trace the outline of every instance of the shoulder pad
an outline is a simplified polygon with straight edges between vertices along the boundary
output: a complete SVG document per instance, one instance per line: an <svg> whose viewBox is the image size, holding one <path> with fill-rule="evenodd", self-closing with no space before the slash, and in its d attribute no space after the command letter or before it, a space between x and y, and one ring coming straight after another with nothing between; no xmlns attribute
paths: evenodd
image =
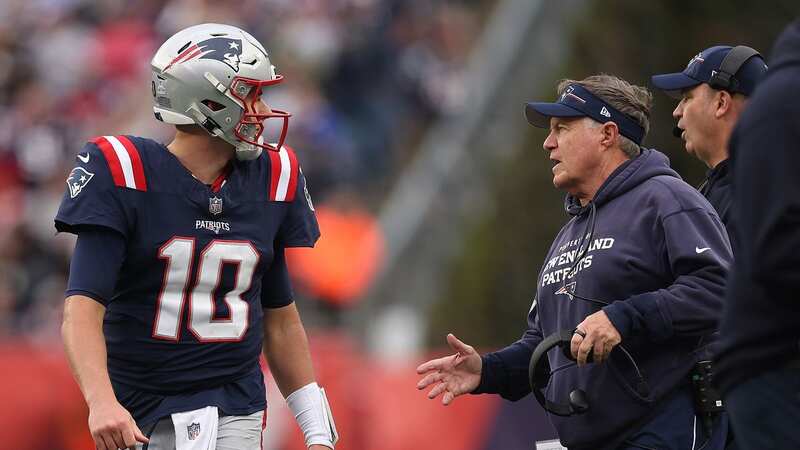
<svg viewBox="0 0 800 450"><path fill-rule="evenodd" d="M103 136L97 137L91 140L92 143L96 144L103 154L111 173L115 185L119 187L125 187L142 191L147 191L147 186L145 174L139 151L127 136L119 135L121 136Z"/></svg>
<svg viewBox="0 0 800 450"><path fill-rule="evenodd" d="M269 201L274 201L291 202L294 200L300 171L299 165L294 151L288 146L284 145L278 152L270 151L265 152L268 156L270 164L269 173Z"/></svg>

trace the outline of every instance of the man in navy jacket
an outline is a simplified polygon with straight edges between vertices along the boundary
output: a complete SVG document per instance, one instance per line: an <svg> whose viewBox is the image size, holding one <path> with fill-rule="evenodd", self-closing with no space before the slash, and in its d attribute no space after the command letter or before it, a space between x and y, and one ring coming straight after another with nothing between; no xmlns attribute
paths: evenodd
<svg viewBox="0 0 800 450"><path fill-rule="evenodd" d="M741 46L736 47L719 45L708 48L693 57L682 72L655 75L651 79L652 85L674 98L680 100L673 112L673 117L678 120L674 133L683 140L686 150L705 163L709 169L706 177L699 189L715 208L730 234L732 234L730 174L728 156L728 144L731 133L748 99L767 70L767 66L759 53L749 47ZM718 76L726 70L732 71L726 82Z"/></svg>
<svg viewBox="0 0 800 450"><path fill-rule="evenodd" d="M800 105L797 94L800 90L800 19L786 29L776 42L767 74L752 97L731 137L731 157L733 169L733 216L736 226L733 238L737 245L736 261L732 269L720 332L721 338L717 364L719 386L722 390L740 448L753 449L800 449L800 366L800 308L797 303L800 292L800 146Z"/></svg>
<svg viewBox="0 0 800 450"><path fill-rule="evenodd" d="M458 353L422 364L417 371L425 376L417 386L421 389L434 384L429 394L430 399L442 394L445 405L464 393L495 393L514 401L530 393L528 365L535 347L546 337L561 330L574 330L570 350L577 364L560 351L550 351L547 355L552 374L544 394L547 400L564 403L573 389L584 389L589 406L587 411L565 417L549 414L562 443L570 449L589 450L648 448L683 449L699 447L703 441L701 426L695 415L688 374L704 349L704 341L717 327L727 269L732 257L729 240L720 219L707 200L672 171L664 154L639 146L647 131L651 95L647 90L606 74L578 81L564 80L559 84L557 103L528 103L525 115L533 125L551 129L543 146L553 164L553 184L567 193L565 207L571 218L556 237L538 275L536 296L528 316L528 329L520 340L501 350L481 356L451 334L447 340ZM725 430L715 431L715 439L704 450L721 448ZM586 362L590 352L595 362Z"/></svg>

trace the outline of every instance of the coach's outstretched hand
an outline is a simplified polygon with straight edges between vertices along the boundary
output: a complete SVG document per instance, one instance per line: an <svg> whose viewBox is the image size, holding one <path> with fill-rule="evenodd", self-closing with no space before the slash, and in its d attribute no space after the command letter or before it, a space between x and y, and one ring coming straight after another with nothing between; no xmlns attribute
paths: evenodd
<svg viewBox="0 0 800 450"><path fill-rule="evenodd" d="M447 341L450 347L457 352L456 354L428 361L420 365L417 369L418 374L428 374L418 382L417 388L421 390L435 383L435 386L428 392L428 398L433 399L444 392L442 403L447 406L458 396L475 390L480 383L482 363L480 355L470 346L462 342L452 334L447 334Z"/></svg>

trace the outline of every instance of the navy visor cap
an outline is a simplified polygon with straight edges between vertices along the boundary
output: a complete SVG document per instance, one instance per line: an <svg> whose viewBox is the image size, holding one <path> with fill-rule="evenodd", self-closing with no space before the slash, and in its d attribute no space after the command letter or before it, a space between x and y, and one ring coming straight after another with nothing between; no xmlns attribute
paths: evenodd
<svg viewBox="0 0 800 450"><path fill-rule="evenodd" d="M525 110L526 118L531 125L541 128L550 128L550 117L589 117L600 123L611 122L616 123L620 133L640 146L644 137L644 128L635 120L629 116L622 113L595 95L579 84L570 84L562 93L557 102L553 103L537 102L527 103Z"/></svg>

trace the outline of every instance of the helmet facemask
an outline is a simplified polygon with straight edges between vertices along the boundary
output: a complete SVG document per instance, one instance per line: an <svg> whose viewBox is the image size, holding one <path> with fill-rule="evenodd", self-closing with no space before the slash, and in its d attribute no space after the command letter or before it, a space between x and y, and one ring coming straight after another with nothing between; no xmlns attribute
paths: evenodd
<svg viewBox="0 0 800 450"><path fill-rule="evenodd" d="M258 112L257 102L262 101L262 91L263 87L275 85L283 81L283 76L277 74L273 80L258 80L242 77L236 77L232 80L229 91L241 104L243 111L239 120L233 129L235 136L240 140L247 144L271 151L279 151L284 143L288 128L288 120L291 114L285 111L269 108L269 112ZM282 119L282 124L276 139L267 141L264 136L267 119Z"/></svg>

